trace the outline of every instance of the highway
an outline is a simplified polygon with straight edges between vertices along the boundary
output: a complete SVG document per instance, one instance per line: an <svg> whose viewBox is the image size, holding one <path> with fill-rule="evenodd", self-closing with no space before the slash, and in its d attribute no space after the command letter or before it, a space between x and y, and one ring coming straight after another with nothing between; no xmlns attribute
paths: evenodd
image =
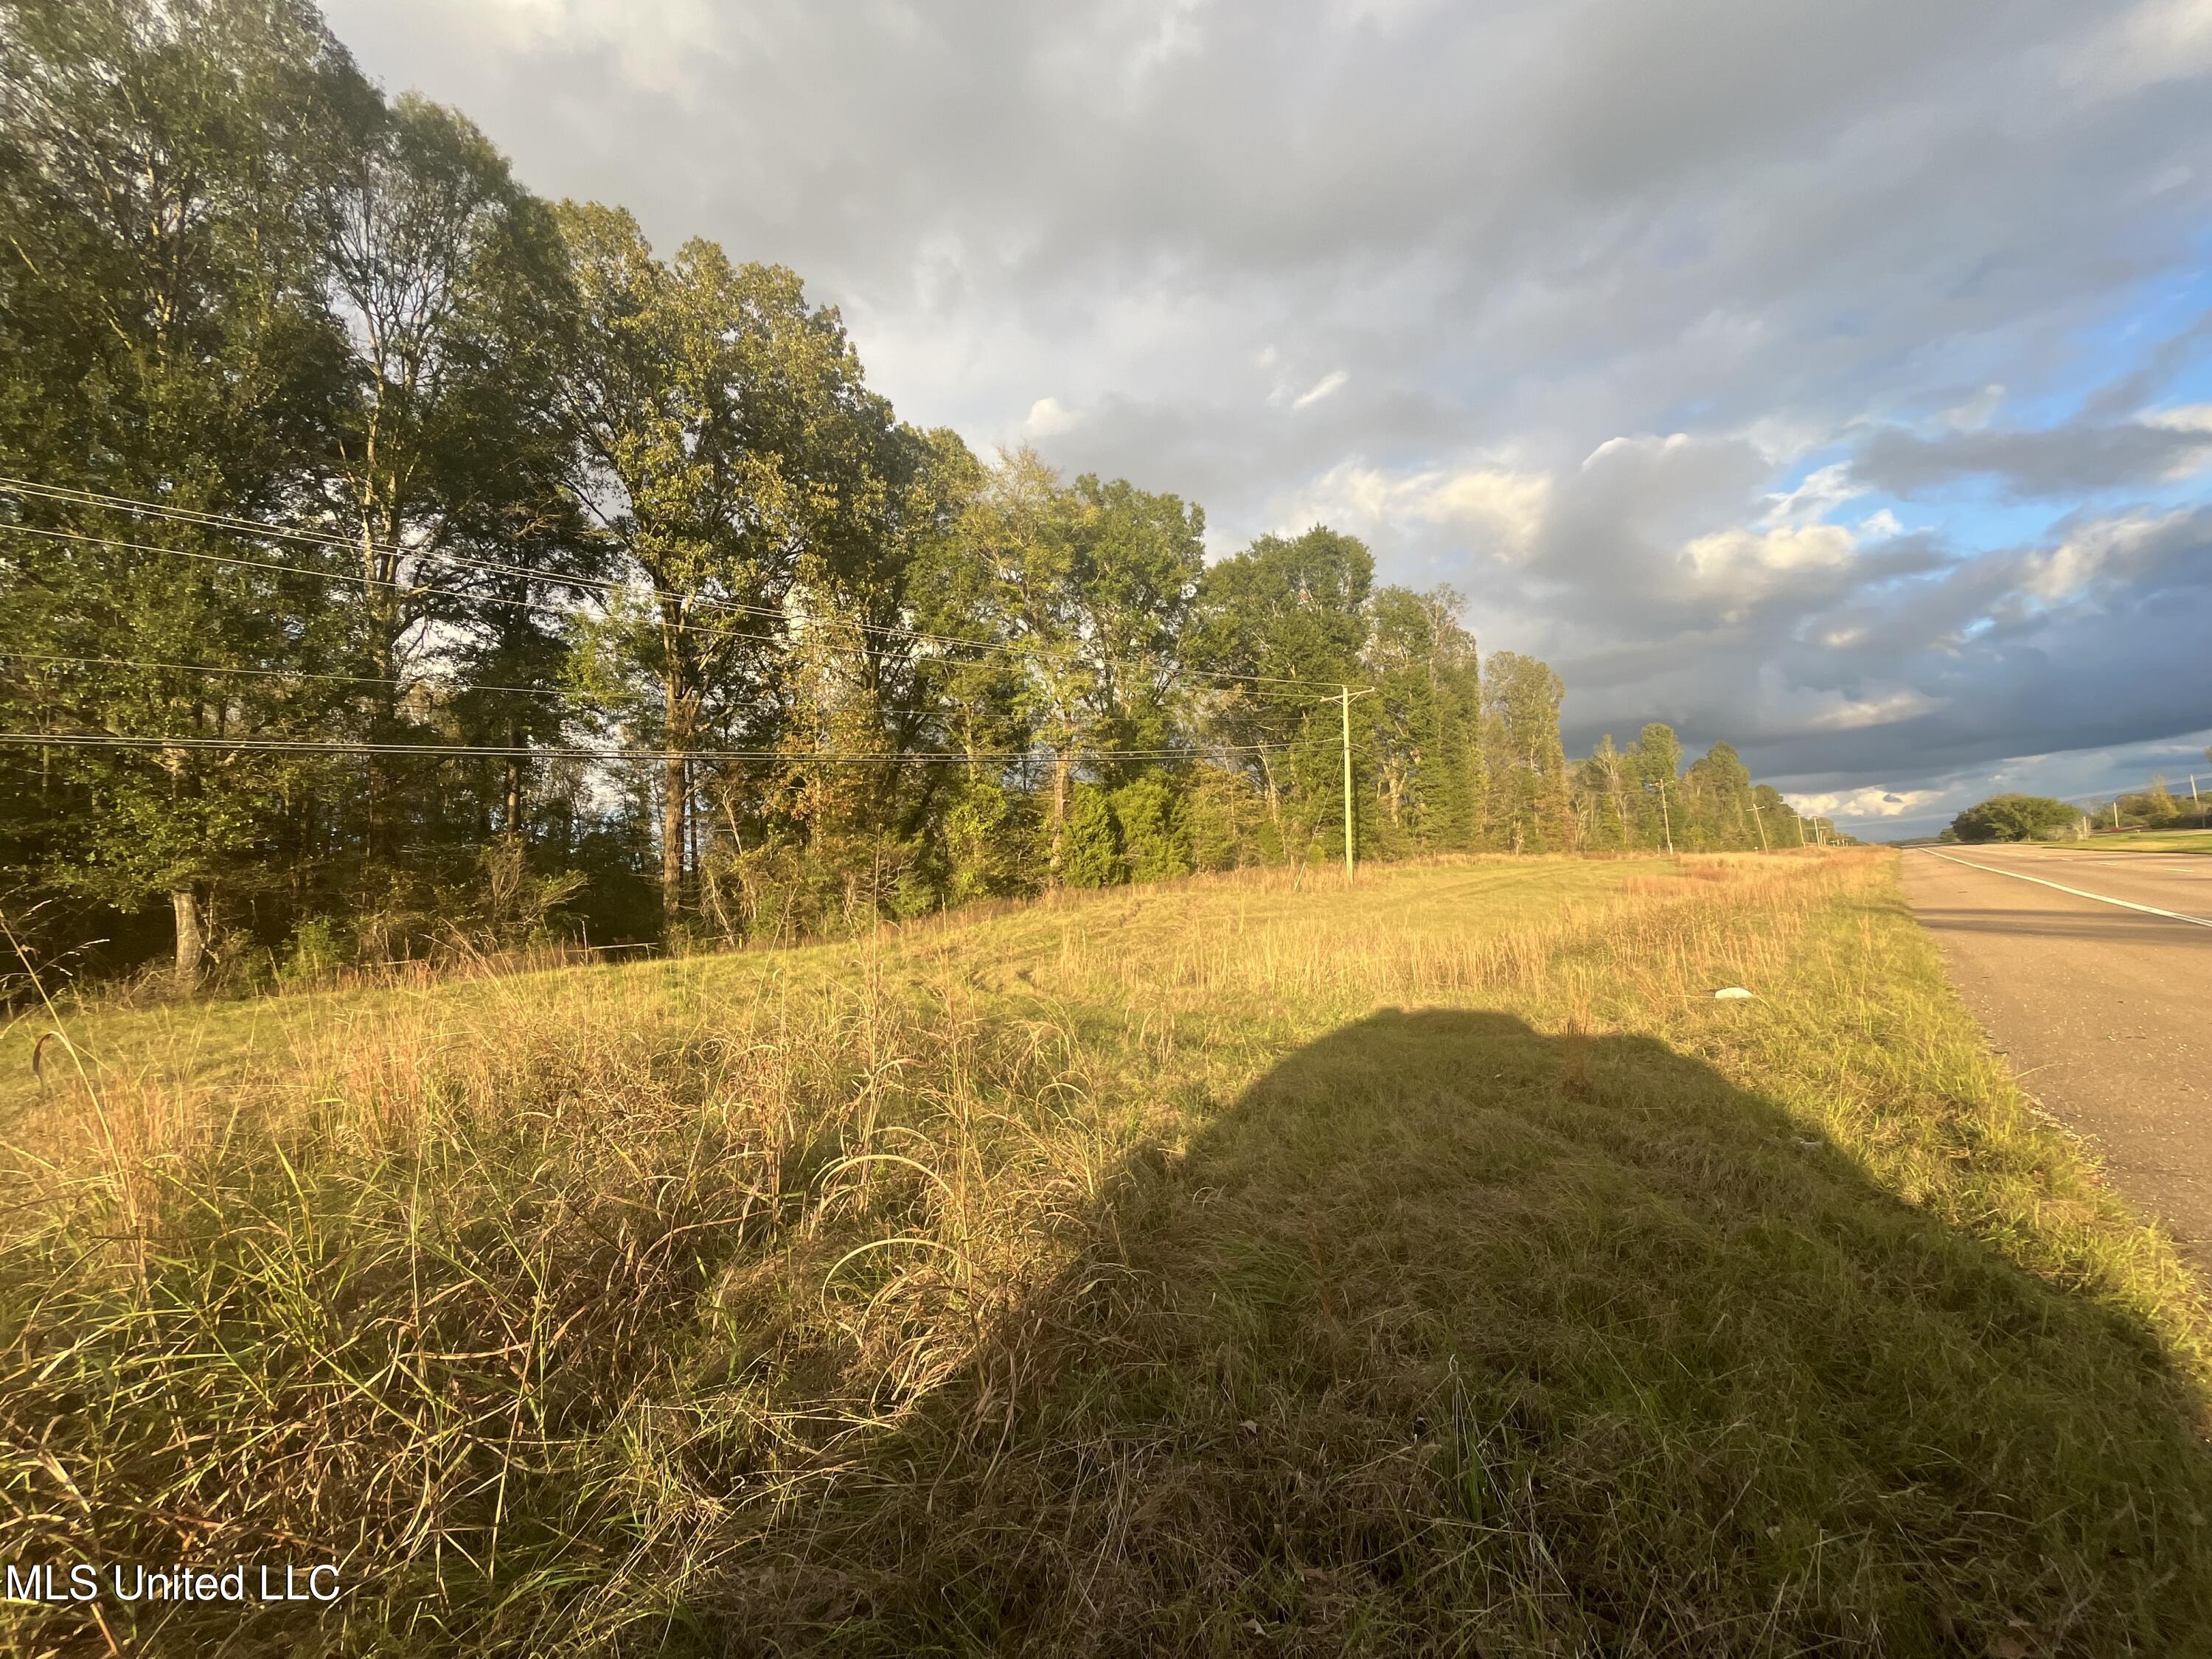
<svg viewBox="0 0 2212 1659"><path fill-rule="evenodd" d="M2199 1267L2212 1271L2212 856L2103 850L2088 847L1966 846L1905 850L1902 885L1915 912L1938 940L1955 983L2027 1091L2045 1109L2094 1142L2116 1187L2141 1210L2161 1219Z"/></svg>

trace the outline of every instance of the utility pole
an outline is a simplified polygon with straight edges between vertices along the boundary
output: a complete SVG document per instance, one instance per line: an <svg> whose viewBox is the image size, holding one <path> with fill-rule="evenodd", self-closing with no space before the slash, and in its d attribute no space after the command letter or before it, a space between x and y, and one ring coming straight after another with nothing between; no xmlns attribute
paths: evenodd
<svg viewBox="0 0 2212 1659"><path fill-rule="evenodd" d="M2116 796L2112 804L2112 807L2113 820L2113 827L2116 831L2120 828L2120 811L2118 799Z"/></svg>
<svg viewBox="0 0 2212 1659"><path fill-rule="evenodd" d="M1661 802L1662 819L1662 831L1665 840L1666 851L1671 856L1674 852L1671 837L1671 823L1668 809L1666 791L1664 780L1653 783L1648 783L1644 786L1647 790L1656 789Z"/></svg>
<svg viewBox="0 0 2212 1659"><path fill-rule="evenodd" d="M1344 849L1348 884L1356 877L1352 772L1349 709L1351 693L1347 684L1340 687L1342 740L1343 811Z"/></svg>
<svg viewBox="0 0 2212 1659"><path fill-rule="evenodd" d="M1375 689L1371 687L1354 694L1347 685L1340 685L1342 745L1344 852L1348 882L1356 877L1355 829L1352 768L1349 706L1355 696L1369 696Z"/></svg>
<svg viewBox="0 0 2212 1659"><path fill-rule="evenodd" d="M1771 850L1763 826L1763 817L1758 800L1754 795L1751 802L1751 809L1759 834L1762 852Z"/></svg>

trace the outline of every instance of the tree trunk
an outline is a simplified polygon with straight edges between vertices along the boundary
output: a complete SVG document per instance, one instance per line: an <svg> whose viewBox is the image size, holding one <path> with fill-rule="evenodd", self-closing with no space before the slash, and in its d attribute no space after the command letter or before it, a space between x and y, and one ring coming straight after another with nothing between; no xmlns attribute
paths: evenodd
<svg viewBox="0 0 2212 1659"><path fill-rule="evenodd" d="M188 994L198 988L206 943L202 912L195 891L189 887L174 890L171 894L175 926L175 973L179 989Z"/></svg>
<svg viewBox="0 0 2212 1659"><path fill-rule="evenodd" d="M1048 879L1054 885L1060 884L1065 854L1065 832L1071 766L1064 740L1054 757Z"/></svg>
<svg viewBox="0 0 2212 1659"><path fill-rule="evenodd" d="M670 751L665 759L662 850L662 892L665 928L672 936L679 924L682 910L684 836L688 790L685 760L681 751Z"/></svg>
<svg viewBox="0 0 2212 1659"><path fill-rule="evenodd" d="M511 835L521 830L521 761L520 757L511 754L506 758L504 778L504 830ZM519 723L510 719L507 730L507 742L510 749L520 749Z"/></svg>

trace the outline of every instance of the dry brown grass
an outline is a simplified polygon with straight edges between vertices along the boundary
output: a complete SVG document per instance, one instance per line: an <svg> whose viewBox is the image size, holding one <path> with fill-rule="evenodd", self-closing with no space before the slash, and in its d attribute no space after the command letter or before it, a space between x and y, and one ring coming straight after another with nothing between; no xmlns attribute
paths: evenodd
<svg viewBox="0 0 2212 1659"><path fill-rule="evenodd" d="M117 1017L76 1032L85 1080L15 1101L0 1287L0 1557L337 1560L355 1591L331 1615L138 1608L135 1638L154 1649L512 1651L1346 1650L1511 1652L2167 1652L2212 1637L2212 1495L2193 1293L2163 1243L2120 1215L1989 1062L1890 891L1884 854L1681 861L1471 860L1370 872L1357 892L1309 877L1220 878L933 921L850 945ZM18 1650L99 1636L67 1609L19 1621Z"/></svg>

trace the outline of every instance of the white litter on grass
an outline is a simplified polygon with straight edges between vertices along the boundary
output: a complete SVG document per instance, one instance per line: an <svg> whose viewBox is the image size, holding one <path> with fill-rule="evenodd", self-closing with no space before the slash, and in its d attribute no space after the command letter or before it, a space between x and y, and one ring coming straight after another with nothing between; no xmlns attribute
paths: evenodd
<svg viewBox="0 0 2212 1659"><path fill-rule="evenodd" d="M1729 987L1716 991L1714 994L1715 1000L1753 1000L1753 994L1741 987Z"/></svg>

